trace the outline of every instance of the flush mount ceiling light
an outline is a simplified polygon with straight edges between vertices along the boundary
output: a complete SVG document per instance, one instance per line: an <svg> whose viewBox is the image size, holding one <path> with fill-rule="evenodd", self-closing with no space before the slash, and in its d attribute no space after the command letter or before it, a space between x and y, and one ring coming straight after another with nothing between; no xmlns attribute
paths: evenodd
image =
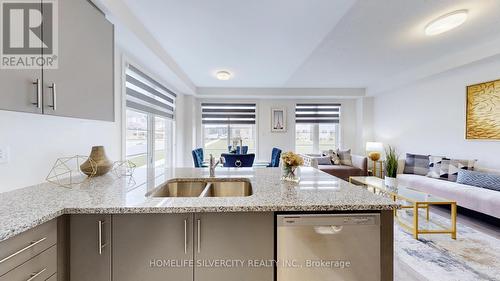
<svg viewBox="0 0 500 281"><path fill-rule="evenodd" d="M425 29L425 35L430 36L437 35L448 31L453 29L463 24L467 19L468 10L459 10L447 14L440 17L434 20L427 25Z"/></svg>
<svg viewBox="0 0 500 281"><path fill-rule="evenodd" d="M232 75L229 71L218 71L216 74L216 78L219 80L225 81L231 79Z"/></svg>

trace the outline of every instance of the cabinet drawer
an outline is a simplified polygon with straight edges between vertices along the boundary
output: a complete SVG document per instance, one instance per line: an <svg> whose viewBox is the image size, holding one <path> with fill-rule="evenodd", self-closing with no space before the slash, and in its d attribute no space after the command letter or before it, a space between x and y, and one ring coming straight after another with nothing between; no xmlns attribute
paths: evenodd
<svg viewBox="0 0 500 281"><path fill-rule="evenodd" d="M46 280L54 274L57 270L57 246L55 245L50 248L19 266L12 270L6 274L0 277L0 281L39 281Z"/></svg>
<svg viewBox="0 0 500 281"><path fill-rule="evenodd" d="M57 224L56 220L52 220L7 240L0 243L0 276L1 276L52 246L56 244L57 240Z"/></svg>

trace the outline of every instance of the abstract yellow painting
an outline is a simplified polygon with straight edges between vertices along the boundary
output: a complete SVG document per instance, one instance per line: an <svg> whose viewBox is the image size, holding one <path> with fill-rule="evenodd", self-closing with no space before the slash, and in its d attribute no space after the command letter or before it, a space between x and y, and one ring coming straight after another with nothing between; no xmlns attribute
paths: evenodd
<svg viewBox="0 0 500 281"><path fill-rule="evenodd" d="M500 78L499 80L491 81L469 86L467 88L466 139L500 140Z"/></svg>

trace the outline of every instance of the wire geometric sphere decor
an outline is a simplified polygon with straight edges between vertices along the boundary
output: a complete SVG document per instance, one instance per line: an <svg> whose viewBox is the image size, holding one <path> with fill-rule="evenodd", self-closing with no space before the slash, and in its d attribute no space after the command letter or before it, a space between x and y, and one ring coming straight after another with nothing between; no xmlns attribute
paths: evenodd
<svg viewBox="0 0 500 281"><path fill-rule="evenodd" d="M70 188L76 185L82 184L90 179L96 175L97 171L97 165L95 161L87 156L77 155L75 156L58 158L55 162L46 178L46 181L64 187ZM85 175L80 169L80 165L87 161L89 161L91 172L89 176Z"/></svg>
<svg viewBox="0 0 500 281"><path fill-rule="evenodd" d="M132 176L136 168L136 164L128 160L124 160L126 161L117 161L113 163L113 166L112 171L115 176L119 178Z"/></svg>

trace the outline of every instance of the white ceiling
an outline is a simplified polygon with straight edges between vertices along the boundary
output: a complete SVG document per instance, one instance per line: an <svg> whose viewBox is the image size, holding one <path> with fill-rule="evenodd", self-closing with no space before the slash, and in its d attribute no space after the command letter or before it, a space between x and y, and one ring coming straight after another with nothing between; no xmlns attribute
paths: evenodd
<svg viewBox="0 0 500 281"><path fill-rule="evenodd" d="M486 54L500 53L498 44L486 44L500 39L500 0L414 0L410 1L394 0L360 1L350 0L151 0L146 1L124 0L132 12L187 75L197 87L237 87L330 88L347 87L366 88L383 83L393 83L394 79L423 69L430 73L449 67L442 62L433 67L432 63L454 54L453 65L460 64L461 54L466 50L474 50L479 60ZM469 9L469 19L463 26L444 34L427 38L423 32L425 25L436 17L458 9ZM220 69L229 70L235 75L230 81L217 81L213 74ZM463 59L463 64L475 61L474 55ZM488 46L488 50L484 52L477 46ZM420 71L419 75L426 75Z"/></svg>

